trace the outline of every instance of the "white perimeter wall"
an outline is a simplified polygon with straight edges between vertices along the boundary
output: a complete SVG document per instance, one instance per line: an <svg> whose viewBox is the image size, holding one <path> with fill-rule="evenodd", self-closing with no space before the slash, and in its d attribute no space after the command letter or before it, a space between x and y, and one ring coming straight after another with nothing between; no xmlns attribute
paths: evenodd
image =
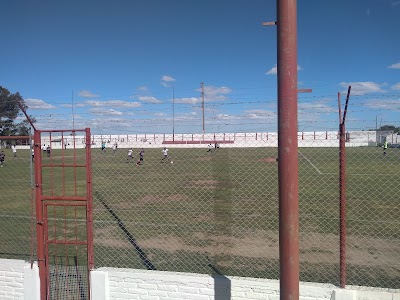
<svg viewBox="0 0 400 300"><path fill-rule="evenodd" d="M172 134L146 134L124 135L92 135L92 148L100 148L103 140L106 144L106 146L109 150L115 142L119 148L160 148L165 146L169 148L206 148L211 141L227 141L232 143L226 143L220 142L220 146L224 148L239 147L277 147L278 143L278 136L276 132L270 133L265 132L261 133L244 133L192 134L175 134L173 137ZM320 132L298 132L298 143L299 147L339 147L338 131L322 131ZM347 147L371 146L376 144L376 131L348 131L350 141L345 143ZM83 136L76 136L75 148L84 148L86 142ZM63 146L61 142L52 142L52 149L59 149ZM51 142L48 136L43 135L41 143L47 145ZM73 148L71 137L63 137L69 144L66 149ZM163 144L164 141L174 141L180 144ZM53 133L52 141L62 138ZM29 146L19 146L20 150ZM194 141L201 142L197 144L190 143Z"/></svg>
<svg viewBox="0 0 400 300"><path fill-rule="evenodd" d="M37 264L33 264L31 269L31 264L22 260L0 259L0 300L7 300L19 299L28 300L39 300L40 298L39 273Z"/></svg>
<svg viewBox="0 0 400 300"><path fill-rule="evenodd" d="M198 274L168 272L124 269L106 268L101 268L91 272L93 299L103 300L134 299L143 300L147 299L162 300L176 300L180 299L201 300L251 300L256 299L279 300L279 280L274 280L237 277L213 276ZM306 283L300 283L300 300L400 300L400 290L392 290L362 287L350 287L346 289L341 289L330 284Z"/></svg>
<svg viewBox="0 0 400 300"><path fill-rule="evenodd" d="M176 300L180 299L199 300L243 300L261 299L270 300L279 300L279 281L275 280L237 277L212 276L200 274L181 273L127 269L100 268L91 272L91 286L92 300L116 300L120 299L155 300ZM39 274L37 264L31 268L30 263L22 260L0 259L0 300L18 299L29 300L40 300ZM400 300L400 290L393 290L377 288L348 286L345 290L329 284L307 283L300 283L300 300Z"/></svg>

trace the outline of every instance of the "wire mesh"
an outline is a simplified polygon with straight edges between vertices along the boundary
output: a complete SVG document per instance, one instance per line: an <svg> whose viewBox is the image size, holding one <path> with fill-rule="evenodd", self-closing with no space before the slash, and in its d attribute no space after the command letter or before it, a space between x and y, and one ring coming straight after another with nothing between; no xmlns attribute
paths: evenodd
<svg viewBox="0 0 400 300"><path fill-rule="evenodd" d="M106 148L101 150L102 140L93 140L98 148L92 150L94 184L95 254L96 266L108 266L204 273L220 273L234 275L278 278L277 189L277 149L273 147L267 149L258 147L255 137L236 133L236 144L239 140L253 147L234 147L234 135L203 135L156 136L125 136L123 141L109 137L103 137ZM140 161L140 149L144 149L144 160ZM277 140L270 137L270 144L276 144ZM168 156L163 153L164 148L168 149ZM128 154L131 148L133 152L133 158ZM117 150L111 146L118 143ZM269 174L263 179L262 174Z"/></svg>
<svg viewBox="0 0 400 300"><path fill-rule="evenodd" d="M2 239L2 243L0 243L0 257L5 258L30 260L34 259L34 255L36 248L34 209L35 209L33 193L33 168L31 160L30 142L29 138L7 137L4 139L0 138L0 161L0 196L1 218L3 223L0 229L0 235Z"/></svg>
<svg viewBox="0 0 400 300"><path fill-rule="evenodd" d="M277 133L262 133L159 135L92 136L93 176L94 180L95 258L96 266L151 269L279 279L278 187ZM399 264L399 232L395 188L399 173L395 164L397 149L389 148L385 157L377 143L378 135L373 131L347 133L348 239L348 284L398 288ZM299 132L300 265L300 280L339 284L339 163L338 132ZM168 158L164 157L163 148L168 148Z"/></svg>
<svg viewBox="0 0 400 300"><path fill-rule="evenodd" d="M97 266L150 269L279 279L278 193L277 134L269 132L253 133L183 134L171 135L161 134L105 135L91 136L93 169L95 261ZM349 131L346 135L347 241L347 284L399 288L400 259L399 208L397 190L400 173L398 163L399 137L391 131ZM339 283L339 145L337 131L309 132L298 132L299 156L300 251L300 281ZM2 188L0 195L4 225L0 230L3 242L0 246L1 256L5 258L29 258L31 251L32 224L31 187L31 151L17 146L17 158L13 157L12 149L5 147L6 160L1 170ZM47 170L43 177L44 194L49 196L50 185L55 190L62 176L70 177L74 174L52 175ZM77 185L81 190L86 184L84 176L77 174ZM76 148L84 148L86 144L85 136L76 139ZM163 148L168 148L168 157L164 156Z"/></svg>
<svg viewBox="0 0 400 300"><path fill-rule="evenodd" d="M376 143L370 143L372 147L350 147L346 149L347 163L347 229L348 233L347 242L347 278L348 284L354 284L366 286L373 286L399 288L400 268L400 207L397 193L400 176L400 168L398 163L399 155L399 145L397 141L397 134L385 131L376 131ZM350 144L353 138L350 133Z"/></svg>

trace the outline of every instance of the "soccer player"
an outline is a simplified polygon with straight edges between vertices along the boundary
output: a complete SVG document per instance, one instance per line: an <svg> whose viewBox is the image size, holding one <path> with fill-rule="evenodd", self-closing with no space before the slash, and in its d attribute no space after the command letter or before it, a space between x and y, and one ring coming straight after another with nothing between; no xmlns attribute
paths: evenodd
<svg viewBox="0 0 400 300"><path fill-rule="evenodd" d="M162 151L164 157L163 157L161 161L164 161L166 158L169 162L170 160L168 156L168 150L165 146L164 149Z"/></svg>
<svg viewBox="0 0 400 300"><path fill-rule="evenodd" d="M383 155L386 155L386 151L388 147L388 144L386 140L383 145Z"/></svg>
<svg viewBox="0 0 400 300"><path fill-rule="evenodd" d="M132 159L132 154L133 150L130 148L128 151L128 156L126 162L130 162Z"/></svg>
<svg viewBox="0 0 400 300"><path fill-rule="evenodd" d="M144 160L144 152L145 154L143 147L139 153L139 159L136 164L137 166L143 162Z"/></svg>
<svg viewBox="0 0 400 300"><path fill-rule="evenodd" d="M46 149L47 157L50 157L51 152L51 148L49 144Z"/></svg>
<svg viewBox="0 0 400 300"><path fill-rule="evenodd" d="M212 147L211 142L209 145L208 143L208 148L207 152L212 152Z"/></svg>
<svg viewBox="0 0 400 300"><path fill-rule="evenodd" d="M1 150L0 153L0 167L3 167L5 160L5 154L3 150Z"/></svg>
<svg viewBox="0 0 400 300"><path fill-rule="evenodd" d="M102 153L103 152L107 151L105 150L106 148L106 143L102 141L101 146Z"/></svg>
<svg viewBox="0 0 400 300"><path fill-rule="evenodd" d="M17 156L17 152L16 147L17 146L13 145L12 146L13 157L16 158Z"/></svg>

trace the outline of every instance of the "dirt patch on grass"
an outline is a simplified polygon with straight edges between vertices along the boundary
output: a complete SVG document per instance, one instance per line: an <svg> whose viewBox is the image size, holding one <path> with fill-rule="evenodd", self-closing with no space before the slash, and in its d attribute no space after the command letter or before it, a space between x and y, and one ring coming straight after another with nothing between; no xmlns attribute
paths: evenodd
<svg viewBox="0 0 400 300"><path fill-rule="evenodd" d="M269 157L260 159L258 160L261 162L274 163L278 161L278 158L276 157Z"/></svg>
<svg viewBox="0 0 400 300"><path fill-rule="evenodd" d="M213 256L219 255L234 256L272 260L279 260L279 234L275 231L250 231L237 233L231 235L221 234L212 234L208 232L196 232L189 234L180 235L176 233L166 234L161 234L136 241L144 249L151 249L164 251L172 253L179 251L190 253L201 253ZM362 267L373 267L384 268L389 276L400 276L399 262L400 258L400 245L397 240L381 239L366 237L347 236L347 252L346 263ZM300 237L300 262L315 264L339 264L339 236L332 234L310 233L302 233ZM95 230L95 244L120 248L131 247L129 243L123 236L115 235L115 229L104 228ZM201 218L207 218L204 214Z"/></svg>
<svg viewBox="0 0 400 300"><path fill-rule="evenodd" d="M180 251L202 253L207 253L211 255L229 255L253 258L274 259L279 259L279 236L277 232L251 232L238 236L216 235L212 235L202 232L197 232L188 237L182 237L175 235L159 235L138 241L139 245L144 248L151 249L158 249L163 251L172 252ZM384 267L392 274L400 277L400 271L397 267L400 260L400 245L395 241L390 241L371 238L365 238L349 237L347 248L347 263L360 266L369 267ZM315 264L339 264L339 240L338 236L331 234L310 233L301 235L300 242L300 261ZM130 243L109 238L101 237L96 239L96 243L103 245L117 247L124 247Z"/></svg>
<svg viewBox="0 0 400 300"><path fill-rule="evenodd" d="M164 197L153 195L147 195L138 199L137 203L150 203L154 202L159 203L167 202L180 201L185 201L189 200L189 197L187 195L183 194L174 194L170 195L166 196L168 197Z"/></svg>
<svg viewBox="0 0 400 300"><path fill-rule="evenodd" d="M176 202L187 201L191 198L190 197L184 194L174 194L166 196L151 195L147 195L131 201L125 201L117 203L113 205L113 208L120 209L128 209L133 208L147 204L156 203L167 203Z"/></svg>
<svg viewBox="0 0 400 300"><path fill-rule="evenodd" d="M217 185L218 181L216 180L193 180L189 182L189 186L200 187L215 187Z"/></svg>

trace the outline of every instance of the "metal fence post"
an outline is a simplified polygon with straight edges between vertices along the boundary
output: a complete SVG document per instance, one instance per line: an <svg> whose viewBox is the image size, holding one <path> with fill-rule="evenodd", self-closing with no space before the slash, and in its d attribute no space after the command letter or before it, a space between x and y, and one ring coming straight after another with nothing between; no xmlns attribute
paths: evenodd
<svg viewBox="0 0 400 300"><path fill-rule="evenodd" d="M278 160L279 196L279 244L280 272L280 299L286 300L299 298L299 235L298 231L299 225L298 184L298 173L297 100L297 17L296 0L277 0L278 60L277 66L278 84Z"/></svg>
<svg viewBox="0 0 400 300"><path fill-rule="evenodd" d="M42 300L46 300L47 285L46 282L46 267L44 245L44 227L43 210L42 193L42 189L41 156L41 132L35 129L34 134L34 167L35 177L36 199L36 220L37 242L37 255L39 271L40 283L40 294Z"/></svg>
<svg viewBox="0 0 400 300"><path fill-rule="evenodd" d="M345 122L346 118L349 99L350 96L351 86L349 86L343 115L343 119L342 117L341 110L340 93L338 93L339 119L339 133L340 137L339 144L339 189L340 201L339 205L340 209L340 287L345 289L346 283L346 145L345 147L346 139L346 135Z"/></svg>

